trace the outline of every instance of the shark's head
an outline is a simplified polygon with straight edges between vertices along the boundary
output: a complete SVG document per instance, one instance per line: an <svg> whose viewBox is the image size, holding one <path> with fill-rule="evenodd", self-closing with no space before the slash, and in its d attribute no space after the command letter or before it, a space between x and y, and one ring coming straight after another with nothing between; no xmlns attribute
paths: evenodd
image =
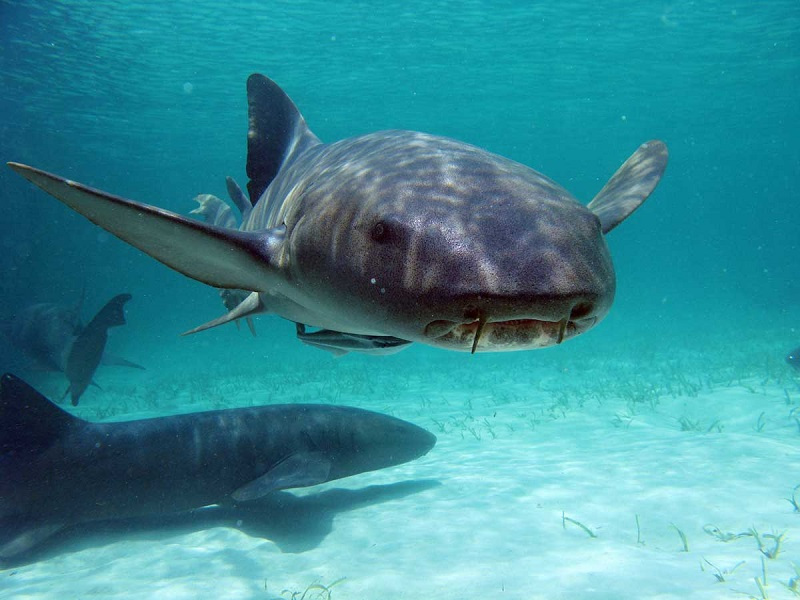
<svg viewBox="0 0 800 600"><path fill-rule="evenodd" d="M389 336L454 350L479 351L518 350L553 345L590 329L607 315L615 294L615 274L604 235L626 218L648 197L660 179L667 162L666 146L657 140L643 145L629 158L587 208L556 183L526 166L455 140L409 131L380 132L321 146L290 99L265 77L253 74L247 84L250 113L248 159L251 199L258 201L249 219L280 228L280 240L271 254L289 285L288 296L307 312L307 324L356 334ZM276 132L275 123L282 121L285 127Z"/></svg>
<svg viewBox="0 0 800 600"><path fill-rule="evenodd" d="M410 132L382 132L334 144L314 158L315 164L339 164L335 179L317 180L304 190L296 211L287 212L285 248L291 281L301 288L313 287L323 311L359 317L343 325L352 331L387 335L450 349L472 351L514 350L549 346L587 331L607 315L615 294L615 274L604 235L610 228L597 213L576 201L563 188L529 168L456 141Z"/></svg>
<svg viewBox="0 0 800 600"><path fill-rule="evenodd" d="M326 405L292 405L287 407L273 406L268 408L283 413L274 422L280 429L272 432L267 443L253 445L261 449L266 472L255 479L246 478L247 482L232 492L231 497L238 502L254 500L276 490L305 487L401 464L423 456L436 444L436 436L413 424L388 415L351 407ZM259 427L258 420L251 417L248 421L248 427Z"/></svg>
<svg viewBox="0 0 800 600"><path fill-rule="evenodd" d="M312 448L321 449L331 465L327 479L331 480L402 464L424 456L433 448L437 440L435 435L412 423L384 414L352 408L325 406L325 413L319 416L310 411L303 426L307 437L306 442Z"/></svg>

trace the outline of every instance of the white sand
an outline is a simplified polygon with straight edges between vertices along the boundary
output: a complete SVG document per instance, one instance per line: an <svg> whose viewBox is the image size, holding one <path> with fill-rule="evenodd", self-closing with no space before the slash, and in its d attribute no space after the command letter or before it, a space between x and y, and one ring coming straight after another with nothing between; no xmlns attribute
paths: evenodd
<svg viewBox="0 0 800 600"><path fill-rule="evenodd" d="M763 347L710 362L711 346L696 355L617 347L616 356L599 359L597 348L575 341L572 349L475 357L415 349L394 357L331 359L320 351L284 356L279 351L233 368L223 364L192 371L151 368L143 374L106 370L102 390L89 392L79 408L84 417L133 418L160 413L284 401L332 401L389 412L435 431L439 443L426 457L409 464L296 492L284 519L273 505L274 528L249 512L204 520L149 521L124 528L89 527L62 538L33 562L0 571L0 598L289 598L313 584L331 585L330 599L352 599L763 598L754 578L759 578L769 599L795 597L786 586L800 566L800 515L787 500L800 481L800 379ZM777 542L766 535L785 535L777 558L763 558L751 529L758 530L767 553ZM328 598L322 589L310 589L304 598ZM43 384L49 393L62 385L54 379ZM746 534L726 542L718 538L728 534ZM561 515L582 523L595 537Z"/></svg>

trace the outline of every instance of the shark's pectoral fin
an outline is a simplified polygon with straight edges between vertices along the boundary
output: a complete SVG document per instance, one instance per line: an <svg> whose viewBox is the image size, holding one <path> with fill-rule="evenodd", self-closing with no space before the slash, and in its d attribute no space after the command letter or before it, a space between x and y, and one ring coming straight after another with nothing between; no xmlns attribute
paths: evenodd
<svg viewBox="0 0 800 600"><path fill-rule="evenodd" d="M121 366L143 370L147 370L145 367L119 356L105 352L102 357L101 364L108 366Z"/></svg>
<svg viewBox="0 0 800 600"><path fill-rule="evenodd" d="M603 233L609 232L639 207L653 191L662 176L668 162L668 153L666 145L662 141L654 140L641 145L625 162L589 204L588 208L594 212L600 220Z"/></svg>
<svg viewBox="0 0 800 600"><path fill-rule="evenodd" d="M210 225L162 209L109 194L28 166L11 162L9 166L16 172L99 226L170 267L194 279L216 287L266 291L275 275L274 268L271 264L284 238L284 227L258 232L243 232Z"/></svg>
<svg viewBox="0 0 800 600"><path fill-rule="evenodd" d="M326 482L330 474L331 464L330 460L321 452L305 452L293 455L279 463L265 474L239 488L230 495L234 501L243 502L258 499L271 492L286 489L311 486Z"/></svg>
<svg viewBox="0 0 800 600"><path fill-rule="evenodd" d="M55 524L46 524L28 528L12 531L13 525L9 526L3 525L2 529L4 534L5 541L0 542L0 559L9 559L26 552L33 548L65 527L64 523L57 523Z"/></svg>
<svg viewBox="0 0 800 600"><path fill-rule="evenodd" d="M245 320L249 330L251 333L253 337L257 337L255 326L253 319L250 317L246 317Z"/></svg>
<svg viewBox="0 0 800 600"><path fill-rule="evenodd" d="M266 308L263 303L258 292L253 292L246 297L241 303L227 313L218 318L196 327L181 334L185 336L199 332L243 318L247 318L251 332L255 335L254 329L248 317L266 312Z"/></svg>
<svg viewBox="0 0 800 600"><path fill-rule="evenodd" d="M124 309L124 305L133 297L129 294L119 294L108 301L83 330L78 337L90 335L95 331L104 331L112 327L118 327L126 324Z"/></svg>

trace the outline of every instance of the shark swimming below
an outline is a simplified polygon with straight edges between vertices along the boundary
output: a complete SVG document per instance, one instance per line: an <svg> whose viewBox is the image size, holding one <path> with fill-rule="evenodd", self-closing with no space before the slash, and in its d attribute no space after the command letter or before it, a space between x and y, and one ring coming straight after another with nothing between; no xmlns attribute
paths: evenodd
<svg viewBox="0 0 800 600"><path fill-rule="evenodd" d="M35 369L64 372L70 384L64 394L70 393L72 405L77 405L80 398L90 384L97 368L101 364L124 366L140 369L145 367L105 352L107 329L125 324L124 306L131 298L131 294L120 294L108 301L87 325L83 325L80 314L82 299L74 306L46 303L33 304L22 309L13 317L0 322L0 329L15 348L31 360Z"/></svg>
<svg viewBox="0 0 800 600"><path fill-rule="evenodd" d="M12 169L98 225L179 272L215 287L252 292L228 314L195 330L267 312L304 325L372 340L380 336L461 351L499 351L538 348L557 344L591 329L607 315L615 295L615 272L604 236L637 209L658 185L669 155L662 141L650 141L640 146L586 207L557 183L528 167L460 141L413 131L384 130L325 145L312 133L291 99L269 78L255 73L248 78L247 188L251 207L244 207L240 228L202 223L162 209L108 194L23 164L8 163Z"/></svg>
<svg viewBox="0 0 800 600"><path fill-rule="evenodd" d="M425 455L435 445L436 437L424 429L400 419L361 409L331 405L295 404L229 409L123 422L93 423L77 418L53 404L21 380L8 373L0 378L0 559L8 559L28 551L64 527L92 521L182 512L210 505L244 503L262 498L274 491L305 487L407 462Z"/></svg>

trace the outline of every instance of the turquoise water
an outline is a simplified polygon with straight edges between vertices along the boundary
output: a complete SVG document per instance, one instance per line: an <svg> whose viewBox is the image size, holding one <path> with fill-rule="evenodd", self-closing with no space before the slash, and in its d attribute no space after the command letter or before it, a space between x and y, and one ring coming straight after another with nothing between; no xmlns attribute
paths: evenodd
<svg viewBox="0 0 800 600"><path fill-rule="evenodd" d="M198 192L224 193L225 174L244 182L246 115L244 83L249 72L263 72L281 84L300 107L313 131L325 142L384 128L407 128L452 136L513 158L549 175L587 202L632 150L649 138L665 139L672 155L667 175L647 206L609 238L620 279L615 319L627 314L664 329L739 326L756 319L764 326L788 325L787 312L796 320L800 290L797 257L800 102L800 11L792 0L758 5L742 2L619 3L606 9L592 2L530 3L389 3L376 7L360 3L254 3L0 2L0 147L3 160L24 161L114 192L184 212ZM102 282L99 297L136 283L135 296L159 296L144 309L156 320L172 321L177 310L159 310L185 294L216 309L203 288L180 279L84 223L82 219L37 193L5 168L0 174L4 200L3 272L14 271L0 282L4 309L32 296L50 298L69 294L85 281Z"/></svg>
<svg viewBox="0 0 800 600"><path fill-rule="evenodd" d="M24 162L112 192L186 214L200 192L225 197L224 176L245 182L246 76L258 71L276 80L293 99L318 137L327 142L380 129L403 128L451 136L524 163L552 177L586 203L639 144L655 137L670 146L670 162L664 179L644 207L608 237L618 276L617 302L603 325L559 348L499 356L469 356L416 347L395 358L345 357L345 368L387 376L394 364L406 376L417 367L453 373L456 391L472 386L471 371L508 365L548 367L549 387L569 392L585 384L571 377L599 357L629 360L616 376L645 378L658 370L658 389L669 394L664 378L684 370L717 382L752 376L791 381L782 357L800 342L800 12L797 0L754 2L440 2L190 2L0 1L0 159ZM213 373L239 368L292 370L292 364L329 364L329 356L296 342L292 325L271 317L259 319L256 340L230 326L190 338L176 335L222 313L216 292L176 274L85 221L8 170L0 168L0 317L34 301L72 303L86 287L86 318L115 293L131 292L127 327L113 334L117 350L157 375L197 369ZM2 370L20 367L19 357L7 344L0 346ZM102 393L91 390L86 402L102 403Z"/></svg>

